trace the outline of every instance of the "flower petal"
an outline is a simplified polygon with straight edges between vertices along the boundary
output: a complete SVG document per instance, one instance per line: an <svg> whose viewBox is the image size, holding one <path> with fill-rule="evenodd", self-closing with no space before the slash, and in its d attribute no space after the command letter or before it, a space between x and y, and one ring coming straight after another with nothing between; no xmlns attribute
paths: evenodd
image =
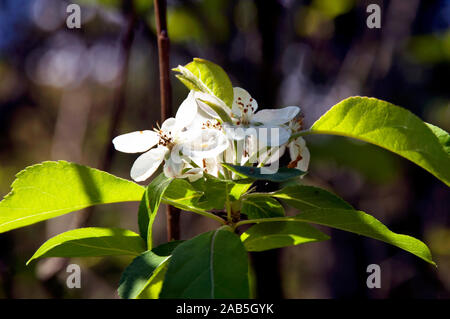
<svg viewBox="0 0 450 319"><path fill-rule="evenodd" d="M201 101L205 101L210 103L218 107L222 110L229 116L231 116L231 111L229 107L220 99L212 95L205 93L196 91L194 94L195 98L200 109L204 111L207 115L215 119L221 120L219 119L221 119L218 113L212 109L212 107Z"/></svg>
<svg viewBox="0 0 450 319"><path fill-rule="evenodd" d="M182 154L190 157L203 158L210 158L215 157L221 153L229 147L229 143L225 135L221 131L213 129L203 129L198 131L198 135L192 138L190 142L183 144L182 149Z"/></svg>
<svg viewBox="0 0 450 319"><path fill-rule="evenodd" d="M310 158L310 154L309 150L306 146L306 142L305 141L302 137L299 137L293 141L289 144L289 150L290 156L292 161L290 165L294 165L295 167L296 168L303 171L307 171L308 169Z"/></svg>
<svg viewBox="0 0 450 319"><path fill-rule="evenodd" d="M138 131L125 134L115 137L112 141L116 150L127 153L138 153L147 151L158 143L159 138L156 132L148 130Z"/></svg>
<svg viewBox="0 0 450 319"><path fill-rule="evenodd" d="M290 106L279 109L267 109L261 110L252 116L251 122L256 123L256 122L266 124L276 125L280 125L288 122L294 118L299 112L300 108L296 106Z"/></svg>
<svg viewBox="0 0 450 319"><path fill-rule="evenodd" d="M185 165L185 163L180 155L181 146L179 145L175 145L173 149L171 150L170 155L168 159L166 159L164 166L164 174L168 177L177 178L181 177L183 168Z"/></svg>
<svg viewBox="0 0 450 319"><path fill-rule="evenodd" d="M177 130L177 121L175 118L171 117L169 118L168 118L163 122L161 126L161 130L166 133L171 132L173 132L176 128Z"/></svg>
<svg viewBox="0 0 450 319"><path fill-rule="evenodd" d="M233 89L234 95L232 109L233 114L238 117L241 117L245 109L248 111L245 111L245 112L251 116L258 109L258 105L256 100L251 97L251 96L246 90L239 87L234 87Z"/></svg>
<svg viewBox="0 0 450 319"><path fill-rule="evenodd" d="M139 182L144 181L150 177L158 168L162 162L168 150L167 148L162 146L158 146L157 148L152 149L138 157L134 163L131 169L131 173L130 174L132 179Z"/></svg>
<svg viewBox="0 0 450 319"><path fill-rule="evenodd" d="M190 125L194 119L197 113L197 104L194 93L195 91L191 90L187 98L183 101L178 110L175 117L178 126L182 128L186 127Z"/></svg>
<svg viewBox="0 0 450 319"><path fill-rule="evenodd" d="M280 146L287 143L291 135L290 131L287 127L281 126L272 126L264 125L255 127L258 135L258 147L259 149L266 146Z"/></svg>

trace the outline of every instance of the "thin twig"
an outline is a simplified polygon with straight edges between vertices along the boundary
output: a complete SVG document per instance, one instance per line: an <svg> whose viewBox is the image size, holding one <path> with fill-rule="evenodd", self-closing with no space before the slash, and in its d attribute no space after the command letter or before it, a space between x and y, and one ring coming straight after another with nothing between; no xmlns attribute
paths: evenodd
<svg viewBox="0 0 450 319"><path fill-rule="evenodd" d="M170 70L169 59L169 54L170 44L167 29L167 4L165 0L154 0L157 36L159 64L160 82L161 116L161 122L162 122L171 116L171 87L169 74ZM179 223L180 213L179 209L169 205L166 206L167 225L167 236L169 241L180 239L180 228Z"/></svg>

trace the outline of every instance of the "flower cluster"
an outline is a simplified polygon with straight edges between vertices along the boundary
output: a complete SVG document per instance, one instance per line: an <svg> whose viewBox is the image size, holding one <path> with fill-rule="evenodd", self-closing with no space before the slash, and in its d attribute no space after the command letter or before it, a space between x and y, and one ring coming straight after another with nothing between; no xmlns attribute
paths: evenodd
<svg viewBox="0 0 450 319"><path fill-rule="evenodd" d="M279 109L268 109L258 110L258 104L245 89L235 87L233 104L229 107L223 101L212 95L192 90L180 106L175 117L167 119L158 129L133 132L121 135L112 140L116 150L128 153L142 153L133 164L130 175L134 181L146 181L164 162L164 173L167 177L186 178L193 181L199 178L205 173L222 178L225 174L221 163L228 163L237 165L265 167L270 166L278 168L278 161L288 148L291 160L287 167L307 171L310 157L309 151L302 137L292 138L294 134L302 129L302 119L299 106L290 106Z"/></svg>

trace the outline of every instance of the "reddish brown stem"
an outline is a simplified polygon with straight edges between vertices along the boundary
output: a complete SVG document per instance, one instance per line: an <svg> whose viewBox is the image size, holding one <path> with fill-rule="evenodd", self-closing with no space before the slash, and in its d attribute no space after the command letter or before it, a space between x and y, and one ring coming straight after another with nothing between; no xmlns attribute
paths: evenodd
<svg viewBox="0 0 450 319"><path fill-rule="evenodd" d="M167 15L166 13L167 5L165 0L155 0L154 2L157 34L158 50L159 62L160 84L161 114L161 122L171 116L171 87L169 75L170 70L169 59L169 54L170 44L167 29ZM167 235L169 241L180 239L179 212L177 208L167 205L166 211L167 217Z"/></svg>

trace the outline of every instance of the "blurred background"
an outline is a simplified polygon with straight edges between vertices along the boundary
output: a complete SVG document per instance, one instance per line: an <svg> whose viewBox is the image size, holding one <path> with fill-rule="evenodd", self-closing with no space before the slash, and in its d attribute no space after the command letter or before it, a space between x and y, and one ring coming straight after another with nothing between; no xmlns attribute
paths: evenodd
<svg viewBox="0 0 450 319"><path fill-rule="evenodd" d="M171 42L171 67L190 62L193 57L202 57L221 65L229 75L234 85L246 88L258 102L261 108L300 105L308 127L335 103L351 95L373 96L407 108L424 120L450 131L450 0L422 1L417 0L367 1L349 0L271 1L239 0L177 1L168 1L168 25ZM105 170L128 179L129 171L136 155L111 152L111 138L117 134L151 128L160 119L158 71L153 5L151 0L86 0L82 1L44 0L0 0L0 198L8 193L15 174L27 166L46 160L69 160ZM444 184L410 162L376 147L345 138L306 137L311 153L310 172L303 182L326 188L338 194L355 206L381 220L393 231L415 236L428 244L439 267L436 269L414 256L384 243L336 230L324 229L333 238L328 241L252 254L256 295L260 297L293 298L450 298L450 191ZM116 290L121 273L132 258L126 257L71 259L46 259L26 267L25 262L46 239L69 229L82 226L117 226L137 231L137 203L104 206L67 215L0 235L0 298L117 298ZM181 213L181 236L185 239L213 228L215 224L189 213ZM66 263L78 263L82 270L81 289L67 289ZM69 3L81 4L81 29L68 29L66 8ZM366 286L367 266L373 263L381 265L381 289L371 289ZM381 29L368 29L366 7L372 3L381 6ZM187 89L172 76L174 111L187 94ZM156 239L160 244L166 240L164 209L156 220Z"/></svg>

